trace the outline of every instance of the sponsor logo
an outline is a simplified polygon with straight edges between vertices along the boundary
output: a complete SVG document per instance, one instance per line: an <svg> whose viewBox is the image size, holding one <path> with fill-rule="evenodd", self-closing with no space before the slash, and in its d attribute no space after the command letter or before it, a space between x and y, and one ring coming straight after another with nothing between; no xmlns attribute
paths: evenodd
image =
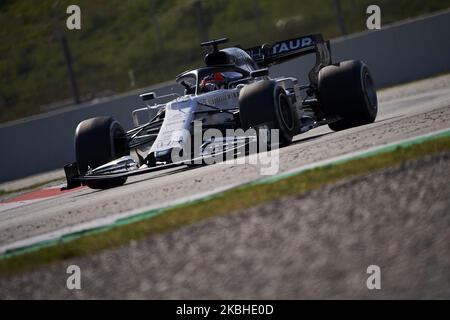
<svg viewBox="0 0 450 320"><path fill-rule="evenodd" d="M301 49L313 45L313 41L312 37L305 37L301 38L285 41L280 42L275 44L271 49L271 53L272 55L276 55L284 53Z"/></svg>
<svg viewBox="0 0 450 320"><path fill-rule="evenodd" d="M217 93L212 97L206 97L203 101L199 100L200 103L215 106L221 105L225 102L229 102L230 99L237 100L239 97L239 92L233 92L231 93L225 92L222 94L217 94ZM231 101L232 104L236 103L236 101Z"/></svg>
<svg viewBox="0 0 450 320"><path fill-rule="evenodd" d="M269 51L269 55L277 55L287 53L293 51L299 50L313 45L314 41L312 37L309 36L285 41L279 42L275 44L271 47ZM263 56L263 49L260 47L256 47L247 50L246 52L254 59L261 59Z"/></svg>

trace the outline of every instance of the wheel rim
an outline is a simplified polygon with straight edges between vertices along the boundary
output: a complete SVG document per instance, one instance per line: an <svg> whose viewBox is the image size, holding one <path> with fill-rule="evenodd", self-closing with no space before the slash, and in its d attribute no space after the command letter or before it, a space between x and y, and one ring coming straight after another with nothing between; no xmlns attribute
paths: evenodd
<svg viewBox="0 0 450 320"><path fill-rule="evenodd" d="M294 128L294 121L292 111L289 102L287 101L287 97L286 97L282 94L280 94L278 100L278 105L280 117L283 124L288 130L293 130Z"/></svg>

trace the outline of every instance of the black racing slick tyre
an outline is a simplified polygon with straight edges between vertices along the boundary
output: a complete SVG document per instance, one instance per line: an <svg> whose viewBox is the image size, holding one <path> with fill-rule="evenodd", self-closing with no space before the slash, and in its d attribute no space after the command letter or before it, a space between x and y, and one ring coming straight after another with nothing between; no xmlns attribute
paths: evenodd
<svg viewBox="0 0 450 320"><path fill-rule="evenodd" d="M292 141L293 137L297 132L298 126L298 116L297 111L291 102L284 89L278 85L274 80L263 80L258 82L247 85L240 91L239 102L239 111L241 126L244 130L251 128L255 128L262 125L268 126L270 130L279 129L279 141L281 146L289 145Z"/></svg>
<svg viewBox="0 0 450 320"><path fill-rule="evenodd" d="M75 134L75 151L78 170L81 175L86 174L89 168L93 169L99 166L126 155L129 155L129 151L125 136L125 132L120 123L111 117L96 117L82 121L77 127ZM125 177L89 182L85 184L94 189L106 189L123 185L128 178Z"/></svg>
<svg viewBox="0 0 450 320"><path fill-rule="evenodd" d="M355 60L342 62L322 68L319 73L318 94L319 103L327 119L338 119L337 121L329 123L330 129L337 131L374 122L378 111L378 105L376 92L373 80L368 68L364 62Z"/></svg>

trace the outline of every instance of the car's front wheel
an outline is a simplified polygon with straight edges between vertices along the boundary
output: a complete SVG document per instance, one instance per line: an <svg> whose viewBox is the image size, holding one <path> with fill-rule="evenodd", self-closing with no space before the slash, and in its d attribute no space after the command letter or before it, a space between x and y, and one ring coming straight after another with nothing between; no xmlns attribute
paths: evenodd
<svg viewBox="0 0 450 320"><path fill-rule="evenodd" d="M87 173L89 169L93 169L99 166L126 155L130 155L123 127L113 117L96 117L82 121L77 127L75 134L75 151L77 164L79 173L83 175ZM123 185L127 180L126 176L118 178L88 182L87 184L90 188L97 189L105 189Z"/></svg>

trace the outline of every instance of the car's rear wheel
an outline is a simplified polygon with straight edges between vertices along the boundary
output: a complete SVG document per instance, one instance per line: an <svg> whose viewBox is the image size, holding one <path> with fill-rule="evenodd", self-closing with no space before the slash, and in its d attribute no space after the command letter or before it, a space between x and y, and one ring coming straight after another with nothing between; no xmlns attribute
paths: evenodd
<svg viewBox="0 0 450 320"><path fill-rule="evenodd" d="M332 130L337 131L374 122L377 115L378 105L376 92L373 80L366 64L361 61L352 60L342 62L322 68L319 73L318 101L327 119L337 119L337 121L329 123L329 126Z"/></svg>
<svg viewBox="0 0 450 320"><path fill-rule="evenodd" d="M130 155L123 127L113 117L95 117L81 122L77 127L75 134L75 146L76 160L79 173L83 175L87 173L89 169L93 169L99 166L126 155ZM85 183L91 188L96 189L105 189L123 185L127 179L126 177L117 178Z"/></svg>
<svg viewBox="0 0 450 320"><path fill-rule="evenodd" d="M239 100L239 110L241 126L244 130L251 128L256 128L261 126L266 127L270 130L276 129L279 130L279 140L281 147L290 144L298 128L298 118L297 111L286 94L285 90L272 80L264 80L246 86L241 90Z"/></svg>

